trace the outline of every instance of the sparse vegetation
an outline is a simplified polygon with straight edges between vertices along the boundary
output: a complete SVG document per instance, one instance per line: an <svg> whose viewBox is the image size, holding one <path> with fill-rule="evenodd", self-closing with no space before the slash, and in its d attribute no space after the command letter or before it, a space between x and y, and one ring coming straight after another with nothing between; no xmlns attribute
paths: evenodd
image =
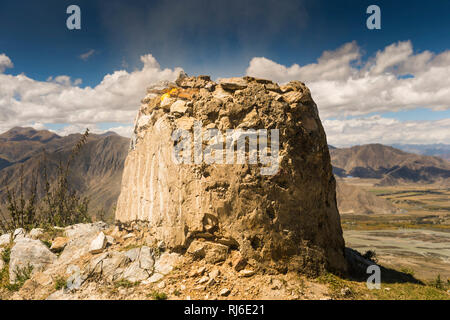
<svg viewBox="0 0 450 320"><path fill-rule="evenodd" d="M366 259L367 259L376 263L378 262L377 260L377 256L375 251L373 250L369 250L365 252L362 256Z"/></svg>
<svg viewBox="0 0 450 320"><path fill-rule="evenodd" d="M33 267L32 265L28 264L27 266L23 267L19 267L15 270L14 271L16 278L13 284L7 283L5 287L10 291L18 291L23 285L27 280L31 278Z"/></svg>
<svg viewBox="0 0 450 320"><path fill-rule="evenodd" d="M450 295L444 290L436 288L435 284L431 285L416 283L397 281L399 282L384 282L382 277L381 289L373 289L371 290L367 288L365 281L358 281L341 278L333 274L325 274L318 278L317 281L327 285L330 291L332 298L337 299L368 300L450 300ZM350 294L346 295L344 294L348 291ZM349 288L349 290L345 290L345 288Z"/></svg>
<svg viewBox="0 0 450 320"><path fill-rule="evenodd" d="M49 163L48 165L44 151L42 164L39 165L43 173L43 181L39 184L37 171L32 173L30 179L29 190L25 190L24 185L24 172L22 167L20 173L20 181L18 190L14 190L7 187L7 204L6 202L7 213L0 212L0 230L5 232L12 231L18 228L22 228L29 230L36 227L63 226L79 223L90 222L88 211L89 198L80 196L78 192L73 189L69 186L70 167L73 161L86 143L90 131L87 129L73 149L67 162L64 165L61 160L57 168L57 174L52 182L47 172ZM43 190L38 190L39 185L41 186Z"/></svg>
<svg viewBox="0 0 450 320"><path fill-rule="evenodd" d="M167 295L163 292L153 291L147 295L147 297L151 297L154 300L167 300Z"/></svg>
<svg viewBox="0 0 450 320"><path fill-rule="evenodd" d="M10 260L10 257L11 249L9 246L5 248L4 249L2 252L1 259L4 261L5 265L8 265Z"/></svg>
<svg viewBox="0 0 450 320"><path fill-rule="evenodd" d="M61 276L57 276L55 280L55 288L57 291L63 289L65 289L67 286L67 279Z"/></svg>
<svg viewBox="0 0 450 320"><path fill-rule="evenodd" d="M136 286L140 284L140 282L139 281L135 282L131 282L131 281L124 279L123 279L116 281L114 284L115 288L123 287L124 288L131 288Z"/></svg>
<svg viewBox="0 0 450 320"><path fill-rule="evenodd" d="M436 288L440 290L444 290L445 288L444 282L441 279L441 277L439 273L436 278L433 282L432 285Z"/></svg>

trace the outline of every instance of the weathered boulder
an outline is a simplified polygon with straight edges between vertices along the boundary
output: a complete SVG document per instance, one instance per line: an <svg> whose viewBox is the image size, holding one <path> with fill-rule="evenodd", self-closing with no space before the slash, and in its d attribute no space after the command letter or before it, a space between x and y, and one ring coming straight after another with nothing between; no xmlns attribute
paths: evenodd
<svg viewBox="0 0 450 320"><path fill-rule="evenodd" d="M167 83L146 97L138 113L130 148L125 164L121 191L116 208L116 219L121 222L146 221L155 241L163 240L169 250L186 250L193 241L200 238L213 242L226 243L230 249L238 249L243 258L255 267L274 268L282 272L289 269L315 273L325 269L344 271L347 267L344 255L344 243L336 202L335 185L325 133L309 89L297 80L281 86L270 81L251 77L222 79L217 84L206 77L188 77L184 75L174 83ZM179 150L174 153L174 146L179 146L181 140L172 136L180 128L188 131L192 148L184 146L181 164ZM245 134L253 134L258 129L258 140L245 139ZM209 139L215 128L221 135ZM256 140L258 148L248 149ZM238 152L240 140L245 149ZM279 133L279 143L277 151L277 133Z"/></svg>
<svg viewBox="0 0 450 320"><path fill-rule="evenodd" d="M102 232L100 232L97 237L93 240L92 241L90 245L89 252L94 254L102 252L104 248L105 248L107 243L107 239L104 233Z"/></svg>
<svg viewBox="0 0 450 320"><path fill-rule="evenodd" d="M11 239L11 235L9 232L8 234L4 234L0 236L0 246L8 245L10 243Z"/></svg>
<svg viewBox="0 0 450 320"><path fill-rule="evenodd" d="M32 229L29 233L29 237L33 239L38 239L42 234L43 236L44 230L41 228L36 228Z"/></svg>
<svg viewBox="0 0 450 320"><path fill-rule="evenodd" d="M18 240L11 249L9 269L9 273L11 284L16 280L16 273L25 270L30 266L32 267L32 274L43 270L47 266L55 261L57 257L40 241L27 238L23 238Z"/></svg>
<svg viewBox="0 0 450 320"><path fill-rule="evenodd" d="M97 223L81 224L73 225L65 228L65 234L69 241L66 245L64 249L58 259L58 262L62 264L69 264L73 261L79 258L85 254L89 252L90 246L93 240L97 237L99 233L105 229L107 225L102 222L95 222Z"/></svg>
<svg viewBox="0 0 450 320"><path fill-rule="evenodd" d="M218 243L211 242L207 241L202 241L194 240L190 245L187 251L188 253L193 255L194 259L205 259L206 262L213 264L224 261L227 259L229 247L228 246Z"/></svg>
<svg viewBox="0 0 450 320"><path fill-rule="evenodd" d="M65 247L69 241L69 239L65 237L56 237L52 242L52 244L50 248L51 251L57 253L62 251Z"/></svg>

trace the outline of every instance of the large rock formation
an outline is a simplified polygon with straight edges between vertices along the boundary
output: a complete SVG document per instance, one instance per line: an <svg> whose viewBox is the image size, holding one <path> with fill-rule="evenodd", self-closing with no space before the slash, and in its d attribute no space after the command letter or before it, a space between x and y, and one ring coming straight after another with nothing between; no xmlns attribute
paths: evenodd
<svg viewBox="0 0 450 320"><path fill-rule="evenodd" d="M222 79L215 83L208 76L190 77L182 74L175 83L161 83L148 89L136 119L134 134L124 170L121 193L117 202L116 219L121 222L145 221L156 243L163 241L166 247L173 250L185 251L196 239L203 239L212 245L218 243L240 251L240 255L254 267L263 269L294 270L316 273L325 269L343 271L346 267L344 256L344 242L336 203L335 186L325 134L309 89L297 80L281 86L270 81L250 77ZM245 149L246 161L239 160L239 152L235 158L220 157L219 146L233 146L243 135L259 133L258 151ZM192 147L184 145L180 151L180 135L172 135L182 128L194 136ZM212 129L217 129L225 138L209 139ZM279 151L276 147L276 128L279 133ZM263 131L251 131L265 128L270 134L264 138ZM252 148L251 138L243 145ZM207 150L216 150L208 156ZM181 150L183 161L179 163Z"/></svg>

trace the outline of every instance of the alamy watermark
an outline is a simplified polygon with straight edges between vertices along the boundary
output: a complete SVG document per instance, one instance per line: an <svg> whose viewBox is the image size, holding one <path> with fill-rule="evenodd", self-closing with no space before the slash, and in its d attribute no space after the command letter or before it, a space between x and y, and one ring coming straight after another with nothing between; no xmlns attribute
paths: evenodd
<svg viewBox="0 0 450 320"><path fill-rule="evenodd" d="M249 129L245 130L237 129L227 129L225 136L217 129L203 129L201 121L194 121L193 138L190 131L182 129L176 129L172 134L172 139L174 142L173 161L178 164L199 164L203 163L210 164L246 164L248 154L248 164L262 164L260 171L262 175L275 175L279 169L279 129L270 129L270 140L269 137L269 130L265 129Z"/></svg>
<svg viewBox="0 0 450 320"><path fill-rule="evenodd" d="M375 264L368 266L366 273L370 275L367 280L366 284L368 289L370 290L375 289L381 289L381 270L379 266Z"/></svg>

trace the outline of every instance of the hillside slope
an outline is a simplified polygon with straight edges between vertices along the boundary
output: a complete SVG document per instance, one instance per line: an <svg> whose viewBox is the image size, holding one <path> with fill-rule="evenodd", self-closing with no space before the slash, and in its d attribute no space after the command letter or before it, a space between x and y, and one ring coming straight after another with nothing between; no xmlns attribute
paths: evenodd
<svg viewBox="0 0 450 320"><path fill-rule="evenodd" d="M28 186L31 182L32 172L38 172L38 179L39 185L43 184L43 161L47 164L48 175L52 177L56 175L56 169L60 161L66 162L73 147L80 138L81 134L73 134L65 137L61 137L48 131L39 131L29 128L14 128L0 136L0 199L3 204L6 198L6 188L19 189L21 171L23 167L24 185ZM90 198L90 204L91 214L95 214L99 210L104 209L108 217L112 217L114 205L119 194L124 161L128 150L129 140L116 134L106 134L102 135L90 134L86 144L74 162L71 168L70 184L74 188Z"/></svg>
<svg viewBox="0 0 450 320"><path fill-rule="evenodd" d="M402 183L440 183L447 184L450 180L450 162L438 157L419 155L405 152L391 147L378 144L372 144L368 145L356 146L350 148L332 149L330 151L334 173L338 176L343 177L350 176L362 178L373 178L382 179L379 185L392 185Z"/></svg>

